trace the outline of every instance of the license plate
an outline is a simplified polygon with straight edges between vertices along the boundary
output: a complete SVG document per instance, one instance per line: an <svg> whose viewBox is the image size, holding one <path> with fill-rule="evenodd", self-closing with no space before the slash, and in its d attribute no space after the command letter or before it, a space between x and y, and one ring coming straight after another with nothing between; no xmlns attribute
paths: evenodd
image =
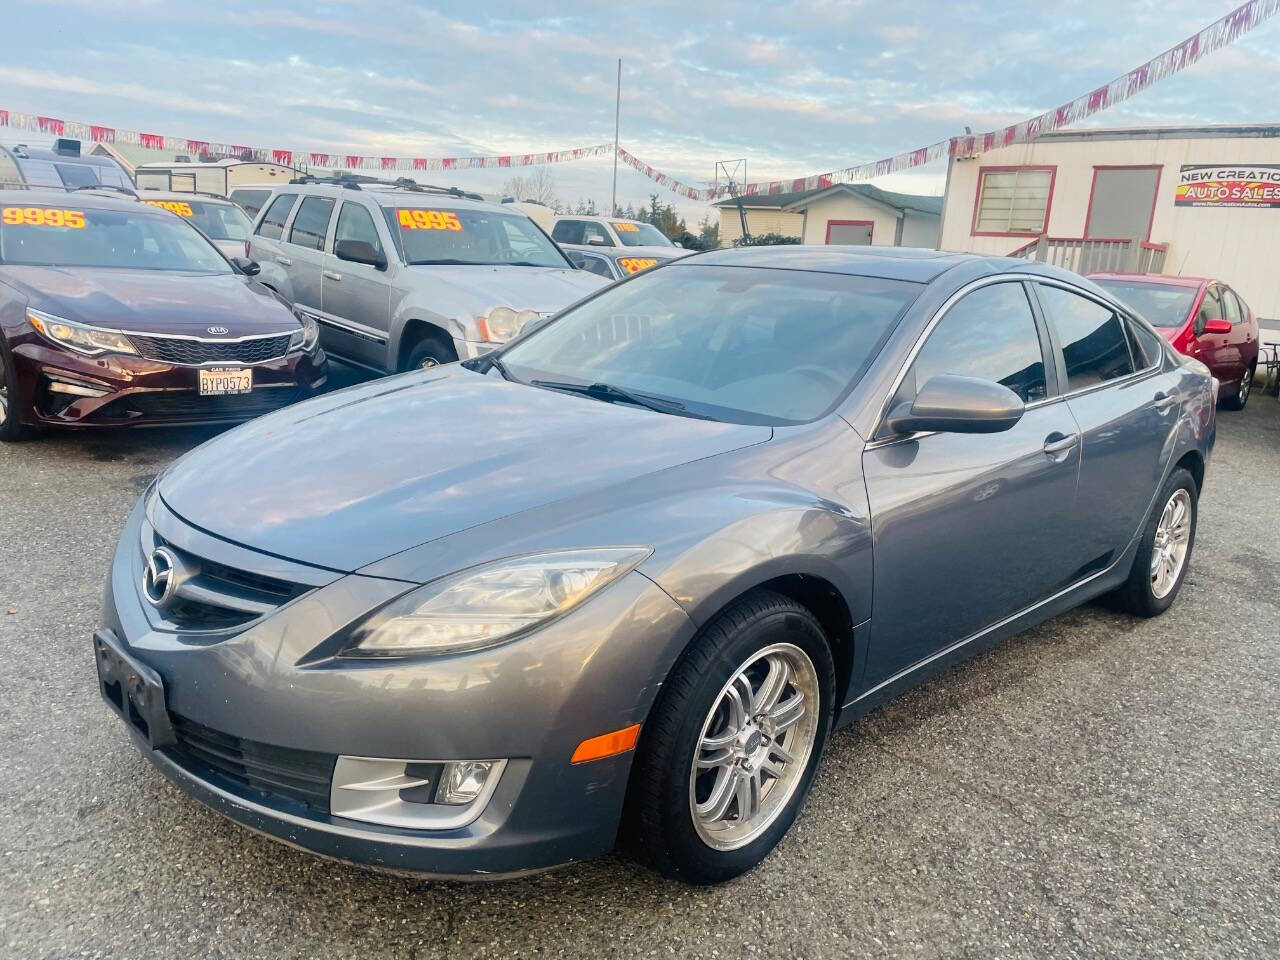
<svg viewBox="0 0 1280 960"><path fill-rule="evenodd" d="M158 674L126 653L113 633L107 630L100 630L94 633L93 644L100 688L104 700L154 748L173 743L175 738L165 705L165 694L162 680Z"/></svg>
<svg viewBox="0 0 1280 960"><path fill-rule="evenodd" d="M204 396L246 394L252 392L253 382L253 370L246 368L213 368L199 370L199 395Z"/></svg>

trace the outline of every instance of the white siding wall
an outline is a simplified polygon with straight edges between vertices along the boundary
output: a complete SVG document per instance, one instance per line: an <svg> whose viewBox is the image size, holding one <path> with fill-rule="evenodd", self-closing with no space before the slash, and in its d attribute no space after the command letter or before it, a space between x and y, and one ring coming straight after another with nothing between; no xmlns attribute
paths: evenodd
<svg viewBox="0 0 1280 960"><path fill-rule="evenodd" d="M776 233L787 236L801 236L804 218L801 214L777 209L754 209L747 207L746 212L749 229L753 235ZM719 207L720 215L720 237L722 246L730 246L741 237L741 226L737 206Z"/></svg>
<svg viewBox="0 0 1280 960"><path fill-rule="evenodd" d="M937 249L939 245L940 216L920 213L913 211L906 211L903 228L901 245L905 247L917 247L931 249Z"/></svg>
<svg viewBox="0 0 1280 960"><path fill-rule="evenodd" d="M1028 165L1057 165L1047 234L1057 237L1079 237L1083 235L1095 165L1163 165L1150 241L1169 244L1165 273L1219 277L1235 286L1260 317L1280 317L1280 271L1275 268L1275 251L1280 245L1280 209L1174 207L1174 197L1181 164L1280 163L1280 138L1217 137L1180 139L1040 141L992 151L973 159L952 162L941 245L943 249L1005 255L1031 238L975 236L970 232L980 167L987 166Z"/></svg>
<svg viewBox="0 0 1280 960"><path fill-rule="evenodd" d="M839 220L872 221L872 245L894 245L898 217L894 209L873 201L847 194L838 194L810 203L805 220L803 242L807 244L825 244L828 221Z"/></svg>

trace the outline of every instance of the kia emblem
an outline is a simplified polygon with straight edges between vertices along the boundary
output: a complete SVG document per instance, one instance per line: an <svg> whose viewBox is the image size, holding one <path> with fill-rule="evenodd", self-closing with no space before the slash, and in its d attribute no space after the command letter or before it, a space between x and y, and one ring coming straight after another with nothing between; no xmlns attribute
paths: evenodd
<svg viewBox="0 0 1280 960"><path fill-rule="evenodd" d="M211 335L219 336L228 334L229 332L228 328L221 326L209 326L206 331Z"/></svg>

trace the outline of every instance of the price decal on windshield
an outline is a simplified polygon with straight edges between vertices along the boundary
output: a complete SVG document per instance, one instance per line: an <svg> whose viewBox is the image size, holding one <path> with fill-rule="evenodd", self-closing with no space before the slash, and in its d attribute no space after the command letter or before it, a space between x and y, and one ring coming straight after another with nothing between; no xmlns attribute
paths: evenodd
<svg viewBox="0 0 1280 960"><path fill-rule="evenodd" d="M658 262L656 258L641 258L627 257L625 258L619 258L618 263L628 274L634 274L655 266Z"/></svg>
<svg viewBox="0 0 1280 960"><path fill-rule="evenodd" d="M614 222L613 225L616 231L621 232L638 232L638 227L636 224L623 222Z"/></svg>
<svg viewBox="0 0 1280 960"><path fill-rule="evenodd" d="M404 230L437 230L462 231L463 228L456 214L446 211L418 209L397 209L397 216L400 227Z"/></svg>
<svg viewBox="0 0 1280 960"><path fill-rule="evenodd" d="M0 222L9 226L39 226L78 229L84 229L86 225L84 211L38 207L5 207L0 213Z"/></svg>
<svg viewBox="0 0 1280 960"><path fill-rule="evenodd" d="M193 216L193 210L188 202L156 200L146 200L145 203L152 206L162 208L182 217L189 218Z"/></svg>

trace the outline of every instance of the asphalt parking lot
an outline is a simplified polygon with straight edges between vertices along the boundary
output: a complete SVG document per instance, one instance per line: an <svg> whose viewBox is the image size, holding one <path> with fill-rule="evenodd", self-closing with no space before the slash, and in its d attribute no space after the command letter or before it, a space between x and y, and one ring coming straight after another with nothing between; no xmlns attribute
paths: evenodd
<svg viewBox="0 0 1280 960"><path fill-rule="evenodd" d="M11 957L431 958L436 957L913 957L1280 956L1280 461L1280 402L1258 393L1244 414L1221 413L1190 578L1174 608L1163 618L1141 622L1094 605L1068 613L945 674L835 736L808 807L777 853L748 876L716 889L687 889L615 857L498 885L445 884L379 875L314 858L249 833L188 800L135 753L122 725L99 700L89 645L107 565L124 517L153 475L211 431L62 435L0 449L0 701L0 955Z"/></svg>

